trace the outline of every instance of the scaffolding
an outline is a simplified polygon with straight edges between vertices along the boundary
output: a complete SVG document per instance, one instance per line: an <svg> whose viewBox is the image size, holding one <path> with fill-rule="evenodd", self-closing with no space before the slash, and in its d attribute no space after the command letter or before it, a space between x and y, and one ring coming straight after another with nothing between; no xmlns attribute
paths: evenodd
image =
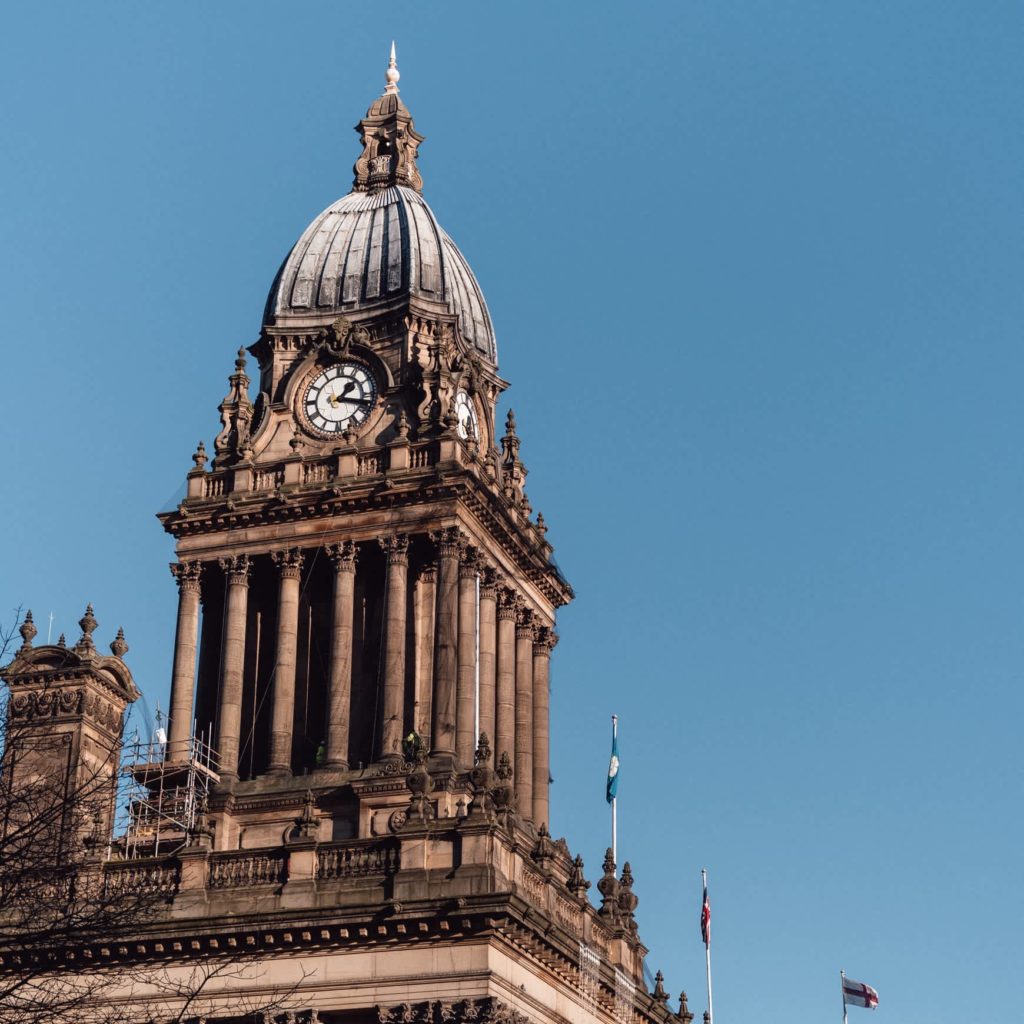
<svg viewBox="0 0 1024 1024"><path fill-rule="evenodd" d="M211 789L219 781L217 754L202 735L191 734L184 750L169 758L164 731L158 728L152 738L145 742L137 733L124 745L120 771L118 837L113 845L125 859L168 856L187 844L194 833L198 816L206 807Z"/></svg>

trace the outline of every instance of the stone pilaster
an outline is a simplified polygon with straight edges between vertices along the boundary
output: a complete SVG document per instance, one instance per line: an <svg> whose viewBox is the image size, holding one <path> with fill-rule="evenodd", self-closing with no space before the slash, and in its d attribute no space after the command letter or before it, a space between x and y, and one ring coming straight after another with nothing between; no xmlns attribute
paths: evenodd
<svg viewBox="0 0 1024 1024"><path fill-rule="evenodd" d="M434 753L455 754L457 665L458 579L460 557L464 542L458 527L450 527L431 535L437 545L438 557L435 674L432 712L433 718L432 738Z"/></svg>
<svg viewBox="0 0 1024 1024"><path fill-rule="evenodd" d="M248 555L243 554L219 560L227 581L227 596L224 616L223 645L218 722L218 748L221 780L230 783L238 778L238 761L240 737L241 707L244 677L244 662L249 579L251 563Z"/></svg>
<svg viewBox="0 0 1024 1024"><path fill-rule="evenodd" d="M192 727L192 714L194 695L201 584L202 563L194 561L182 561L169 566L179 588L179 599L171 686L170 715L166 761L186 760Z"/></svg>
<svg viewBox="0 0 1024 1024"><path fill-rule="evenodd" d="M497 760L503 752L513 757L515 750L516 660L516 640L515 636L516 620L521 600L513 590L501 585L498 589L497 624L496 692L495 755Z"/></svg>
<svg viewBox="0 0 1024 1024"><path fill-rule="evenodd" d="M436 582L437 576L437 566L431 563L421 567L415 590L415 633L416 643L415 704L413 718L414 729L424 740L430 748L433 744L430 738L435 635Z"/></svg>
<svg viewBox="0 0 1024 1024"><path fill-rule="evenodd" d="M467 768L473 765L476 742L477 599L478 551L468 546L464 551L459 571L458 610L458 656L456 713L456 755L458 763Z"/></svg>
<svg viewBox="0 0 1024 1024"><path fill-rule="evenodd" d="M492 567L484 565L481 569L479 593L479 643L478 647L479 697L479 722L480 732L492 740L496 738L495 728L497 623L496 614L496 570Z"/></svg>
<svg viewBox="0 0 1024 1024"><path fill-rule="evenodd" d="M272 558L279 571L279 593L275 665L273 685L270 757L269 770L276 772L290 772L291 766L294 712L300 582L304 556L298 549L272 552Z"/></svg>
<svg viewBox="0 0 1024 1024"><path fill-rule="evenodd" d="M515 786L522 817L532 817L533 805L533 647L536 629L533 612L528 609L521 609L516 621L515 698L515 755L514 760Z"/></svg>
<svg viewBox="0 0 1024 1024"><path fill-rule="evenodd" d="M559 638L549 627L539 627L533 647L533 819L536 824L549 825L549 792L550 766L549 755L550 718L549 702L550 660L551 652Z"/></svg>
<svg viewBox="0 0 1024 1024"><path fill-rule="evenodd" d="M380 539L379 543L386 554L387 564L384 685L383 690L383 711L380 729L380 756L390 759L401 759L402 753L406 651L406 626L408 551L409 538L405 535L398 534Z"/></svg>
<svg viewBox="0 0 1024 1024"><path fill-rule="evenodd" d="M328 718L325 766L348 768L348 762L352 666L354 591L357 551L354 541L346 541L327 549L335 571L328 693Z"/></svg>

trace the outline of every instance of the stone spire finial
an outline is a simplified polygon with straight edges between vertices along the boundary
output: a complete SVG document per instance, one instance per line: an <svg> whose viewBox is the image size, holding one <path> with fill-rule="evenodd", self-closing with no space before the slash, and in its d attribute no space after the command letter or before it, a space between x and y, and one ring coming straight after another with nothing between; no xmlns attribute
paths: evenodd
<svg viewBox="0 0 1024 1024"><path fill-rule="evenodd" d="M618 898L619 911L623 922L630 931L636 931L634 914L639 902L638 898L632 890L633 878L630 862L626 861L621 874Z"/></svg>
<svg viewBox="0 0 1024 1024"><path fill-rule="evenodd" d="M37 629L34 624L31 609L26 612L25 618L19 629L19 632L23 640L19 653L26 652L32 648L32 641L37 634Z"/></svg>
<svg viewBox="0 0 1024 1024"><path fill-rule="evenodd" d="M119 627L115 638L110 644L110 649L115 657L123 659L124 655L128 652L130 646L126 643L123 627Z"/></svg>
<svg viewBox="0 0 1024 1024"><path fill-rule="evenodd" d="M686 1024L690 1024L693 1019L693 1014L688 1009L687 995L685 991L681 991L679 998L679 1008L676 1016Z"/></svg>
<svg viewBox="0 0 1024 1024"><path fill-rule="evenodd" d="M657 970L655 977L655 986L652 994L652 998L663 1005L667 1004L669 997L664 985L664 980L663 971Z"/></svg>
<svg viewBox="0 0 1024 1024"><path fill-rule="evenodd" d="M612 849L608 848L602 865L604 873L597 886L602 896L602 901L599 914L616 922L619 917L618 895L619 891L619 882L615 875L615 862Z"/></svg>
<svg viewBox="0 0 1024 1024"><path fill-rule="evenodd" d="M64 633L62 632L59 636L57 643L57 646L61 648L66 648L66 638Z"/></svg>
<svg viewBox="0 0 1024 1024"><path fill-rule="evenodd" d="M386 84L385 89L385 93L396 94L400 91L397 84L400 79L400 74L397 67L395 42L393 40L391 44L389 63L385 75Z"/></svg>
<svg viewBox="0 0 1024 1024"><path fill-rule="evenodd" d="M92 634L99 625L93 614L93 606L89 602L83 616L78 623L82 630L82 634L76 645L76 650L80 652L86 652L94 650L94 643L92 638Z"/></svg>

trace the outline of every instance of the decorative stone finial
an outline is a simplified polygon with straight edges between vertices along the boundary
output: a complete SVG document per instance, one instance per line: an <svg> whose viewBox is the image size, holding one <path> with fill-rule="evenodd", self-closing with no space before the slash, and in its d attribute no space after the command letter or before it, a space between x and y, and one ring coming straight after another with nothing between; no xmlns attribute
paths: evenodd
<svg viewBox="0 0 1024 1024"><path fill-rule="evenodd" d="M61 648L66 648L66 638L64 633L60 633L57 643L57 646Z"/></svg>
<svg viewBox="0 0 1024 1024"><path fill-rule="evenodd" d="M486 733L481 731L474 757L474 764L478 765L485 764L490 764L492 754L489 739Z"/></svg>
<svg viewBox="0 0 1024 1024"><path fill-rule="evenodd" d="M582 856L577 854L572 863L566 882L566 886L569 891L579 899L583 899L591 884L584 876L584 862Z"/></svg>
<svg viewBox="0 0 1024 1024"><path fill-rule="evenodd" d="M400 411L396 426L396 433L399 438L405 439L409 436L410 428L408 417L404 409Z"/></svg>
<svg viewBox="0 0 1024 1024"><path fill-rule="evenodd" d="M514 412L510 407L506 417L506 433L514 437L516 434L516 420Z"/></svg>
<svg viewBox="0 0 1024 1024"><path fill-rule="evenodd" d="M385 89L385 93L392 94L397 94L399 91L397 82L400 80L400 74L397 67L395 42L393 40L391 44L389 63L385 75L386 84Z"/></svg>
<svg viewBox="0 0 1024 1024"><path fill-rule="evenodd" d="M596 885L602 896L602 901L599 914L616 922L619 917L619 907L618 902L619 882L615 875L615 862L612 849L608 847L603 863L603 876Z"/></svg>
<svg viewBox="0 0 1024 1024"><path fill-rule="evenodd" d="M97 629L98 623L93 614L93 606L89 602L83 616L78 623L82 630L82 634L76 646L76 650L81 651L90 651L94 649L94 644L91 634Z"/></svg>
<svg viewBox="0 0 1024 1024"><path fill-rule="evenodd" d="M664 985L664 977L662 972L658 970L655 976L655 986L652 995L653 999L658 1002L663 1004L667 1004L669 997Z"/></svg>
<svg viewBox="0 0 1024 1024"><path fill-rule="evenodd" d="M206 452L204 442L200 440L195 451L192 456L192 460L195 464L196 470L202 471L208 461Z"/></svg>
<svg viewBox="0 0 1024 1024"><path fill-rule="evenodd" d="M126 642L123 627L119 627L115 638L110 644L110 649L115 657L123 659L124 655L129 651L129 646Z"/></svg>
<svg viewBox="0 0 1024 1024"><path fill-rule="evenodd" d="M686 991L681 991L679 998L679 1009L677 1013L677 1017L686 1024L692 1021L693 1015L688 1009L687 996Z"/></svg>
<svg viewBox="0 0 1024 1024"><path fill-rule="evenodd" d="M623 923L632 932L636 932L636 926L634 914L640 899L632 892L633 878L630 863L625 861L621 875L618 899L619 909Z"/></svg>
<svg viewBox="0 0 1024 1024"><path fill-rule="evenodd" d="M288 443L292 452L297 455L303 446L303 440L299 432L298 426L296 425L293 430L293 434Z"/></svg>
<svg viewBox="0 0 1024 1024"><path fill-rule="evenodd" d="M37 634L37 629L34 625L31 609L26 612L25 618L19 629L19 633L24 641L18 653L26 652L32 648L32 641Z"/></svg>
<svg viewBox="0 0 1024 1024"><path fill-rule="evenodd" d="M537 531L541 534L542 538L548 531L548 527L546 524L543 514L539 512L537 514L536 525Z"/></svg>
<svg viewBox="0 0 1024 1024"><path fill-rule="evenodd" d="M537 832L537 841L531 854L541 871L546 875L551 875L551 866L556 854L556 849L546 825L542 822L539 826Z"/></svg>
<svg viewBox="0 0 1024 1024"><path fill-rule="evenodd" d="M246 366L246 351L243 345L238 350L235 362L235 369L237 373L244 373Z"/></svg>

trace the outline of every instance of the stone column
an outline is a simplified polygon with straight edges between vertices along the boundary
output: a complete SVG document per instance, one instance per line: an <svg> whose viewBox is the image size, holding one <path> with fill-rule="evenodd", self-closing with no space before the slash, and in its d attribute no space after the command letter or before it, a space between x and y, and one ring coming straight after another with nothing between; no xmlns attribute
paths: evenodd
<svg viewBox="0 0 1024 1024"><path fill-rule="evenodd" d="M496 679L496 712L494 750L496 764L503 752L513 759L515 751L515 708L516 704L515 683L515 656L516 652L515 623L519 608L519 597L509 587L499 586L498 591Z"/></svg>
<svg viewBox="0 0 1024 1024"><path fill-rule="evenodd" d="M380 754L382 758L398 760L402 757L406 647L406 618L408 551L409 536L397 534L385 538L381 538L379 542L386 555L387 565L384 684L383 689L383 712L380 730Z"/></svg>
<svg viewBox="0 0 1024 1024"><path fill-rule="evenodd" d="M475 548L467 547L464 551L459 571L458 608L458 650L456 738L456 754L458 763L467 768L473 767L476 744L476 680L477 658L477 586L478 554Z"/></svg>
<svg viewBox="0 0 1024 1024"><path fill-rule="evenodd" d="M230 782L238 778L238 757L239 751L249 576L251 563L248 555L242 554L218 561L227 578L227 595L224 619L217 746L222 781Z"/></svg>
<svg viewBox="0 0 1024 1024"><path fill-rule="evenodd" d="M328 716L325 766L347 768L348 762L351 691L354 600L354 587L357 557L355 542L346 541L326 549L335 569L335 577L328 688Z"/></svg>
<svg viewBox="0 0 1024 1024"><path fill-rule="evenodd" d="M271 735L269 771L285 773L291 772L292 740L294 715L300 581L304 555L297 548L272 553L272 558L279 570L279 592L275 665L273 681Z"/></svg>
<svg viewBox="0 0 1024 1024"><path fill-rule="evenodd" d="M428 746L432 748L431 731L431 717L434 651L435 638L434 634L437 568L431 563L421 567L415 597L415 608L416 662L414 728Z"/></svg>
<svg viewBox="0 0 1024 1024"><path fill-rule="evenodd" d="M481 569L479 596L479 710L480 732L488 737L492 745L496 742L495 724L496 674L496 572L493 567L485 566Z"/></svg>
<svg viewBox="0 0 1024 1024"><path fill-rule="evenodd" d="M431 536L438 548L438 567L436 635L435 678L433 698L433 723L432 732L434 753L449 754L455 753L456 710L458 591L458 579L460 555L463 545L462 535L457 527L449 527Z"/></svg>
<svg viewBox="0 0 1024 1024"><path fill-rule="evenodd" d="M549 825L549 788L550 774L549 751L549 701L550 655L558 640L557 635L547 626L538 628L533 647L533 820L538 825Z"/></svg>
<svg viewBox="0 0 1024 1024"><path fill-rule="evenodd" d="M532 611L522 608L516 622L515 699L515 736L514 781L520 813L523 817L532 817L533 801L533 645L536 628L534 624Z"/></svg>
<svg viewBox="0 0 1024 1024"><path fill-rule="evenodd" d="M182 561L169 566L179 588L179 600L172 675L168 737L165 760L178 761L187 759L192 725L202 566L200 562Z"/></svg>

